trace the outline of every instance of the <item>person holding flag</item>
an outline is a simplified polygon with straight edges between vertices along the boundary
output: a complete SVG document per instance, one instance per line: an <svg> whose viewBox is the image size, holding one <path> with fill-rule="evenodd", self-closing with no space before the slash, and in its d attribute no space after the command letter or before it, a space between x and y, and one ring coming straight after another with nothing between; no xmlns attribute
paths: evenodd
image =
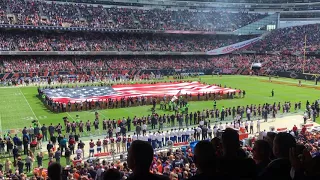
<svg viewBox="0 0 320 180"><path fill-rule="evenodd" d="M171 102L173 102L178 99L179 96L180 98L181 91L181 89L177 94L172 97Z"/></svg>

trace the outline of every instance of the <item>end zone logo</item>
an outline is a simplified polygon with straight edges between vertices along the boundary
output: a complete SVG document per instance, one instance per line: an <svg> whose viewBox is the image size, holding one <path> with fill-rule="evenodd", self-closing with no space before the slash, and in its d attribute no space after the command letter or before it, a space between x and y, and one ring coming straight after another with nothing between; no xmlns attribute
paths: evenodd
<svg viewBox="0 0 320 180"><path fill-rule="evenodd" d="M291 72L290 75L290 77L295 79L295 77L296 79L298 75L294 72Z"/></svg>

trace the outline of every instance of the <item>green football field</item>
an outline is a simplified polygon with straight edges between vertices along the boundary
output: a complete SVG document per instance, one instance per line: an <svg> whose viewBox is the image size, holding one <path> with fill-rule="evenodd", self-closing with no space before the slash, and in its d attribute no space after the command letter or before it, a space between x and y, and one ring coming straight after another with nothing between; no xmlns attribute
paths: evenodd
<svg viewBox="0 0 320 180"><path fill-rule="evenodd" d="M213 76L202 76L201 81L211 84L220 84L239 89L246 90L246 98L227 100L221 100L217 102L217 107L231 107L241 105L254 104L258 104L289 101L293 103L300 101L302 102L302 107L305 107L305 103L307 100L312 101L319 99L320 85L316 87L312 81L306 82L302 82L303 86L298 88L298 80L294 79L280 78L279 79L273 78L273 82L269 82L267 77L233 76L225 76L221 77ZM0 129L3 132L13 129L20 129L31 124L32 120L37 119L42 124L47 124L51 123L55 124L63 122L62 118L66 116L70 119L75 119L76 115L79 115L81 120L88 121L86 120L94 121L94 112L92 111L73 112L56 114L49 111L37 97L37 87L4 87L0 89ZM108 119L128 117L147 115L151 113L150 106L142 106L138 107L134 107L117 109L99 110L100 117ZM192 111L207 109L212 108L213 102L211 101L202 101L198 102L192 101L189 108ZM173 113L172 112L157 110L158 113L163 114ZM275 92L275 96L271 98L271 91L273 88Z"/></svg>

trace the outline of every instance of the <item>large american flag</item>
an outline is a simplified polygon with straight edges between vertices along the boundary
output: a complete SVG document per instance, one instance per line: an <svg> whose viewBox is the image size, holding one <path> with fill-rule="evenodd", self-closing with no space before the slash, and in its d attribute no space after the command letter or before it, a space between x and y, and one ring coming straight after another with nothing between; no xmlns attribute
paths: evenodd
<svg viewBox="0 0 320 180"><path fill-rule="evenodd" d="M188 94L196 95L199 93L221 93L225 94L229 92L235 92L235 89L227 88L222 88L218 86L202 84L198 82L177 82L175 83L167 83L145 84L138 84L122 85L106 86L104 87L96 86L69 88L44 89L43 91L46 96L52 99L57 102L69 102L92 101L105 100L109 98L113 98L113 99L125 97L133 97L144 96L148 97L163 96L172 96L176 95L181 90L181 95Z"/></svg>

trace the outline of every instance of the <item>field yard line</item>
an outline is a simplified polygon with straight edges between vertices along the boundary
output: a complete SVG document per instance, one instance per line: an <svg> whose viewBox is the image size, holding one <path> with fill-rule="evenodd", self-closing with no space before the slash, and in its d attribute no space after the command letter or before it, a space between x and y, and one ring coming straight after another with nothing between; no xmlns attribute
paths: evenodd
<svg viewBox="0 0 320 180"><path fill-rule="evenodd" d="M105 118L107 118L103 113L101 109L99 112L99 114L100 114Z"/></svg>
<svg viewBox="0 0 320 180"><path fill-rule="evenodd" d="M285 80L287 79L291 79L289 78L281 78L281 77L277 79L271 79L272 81L285 82L293 84L297 84L298 86L298 83L299 79L293 79L291 81L289 80ZM301 81L302 86L305 85L315 86L316 87L315 83L310 82L309 79L306 83L304 80L300 79ZM261 79L268 80L268 78L260 77L253 77L257 79ZM297 81L295 82L294 80L295 80Z"/></svg>
<svg viewBox="0 0 320 180"><path fill-rule="evenodd" d="M20 88L18 88L20 92L24 98L28 105L30 109L35 117L36 121L37 119L39 123L40 123L36 115L32 109L24 94L22 92Z"/></svg>
<svg viewBox="0 0 320 180"><path fill-rule="evenodd" d="M71 117L71 119L75 121L75 119L67 112L66 112L69 117Z"/></svg>
<svg viewBox="0 0 320 180"><path fill-rule="evenodd" d="M0 113L0 131L2 134L2 117Z"/></svg>

